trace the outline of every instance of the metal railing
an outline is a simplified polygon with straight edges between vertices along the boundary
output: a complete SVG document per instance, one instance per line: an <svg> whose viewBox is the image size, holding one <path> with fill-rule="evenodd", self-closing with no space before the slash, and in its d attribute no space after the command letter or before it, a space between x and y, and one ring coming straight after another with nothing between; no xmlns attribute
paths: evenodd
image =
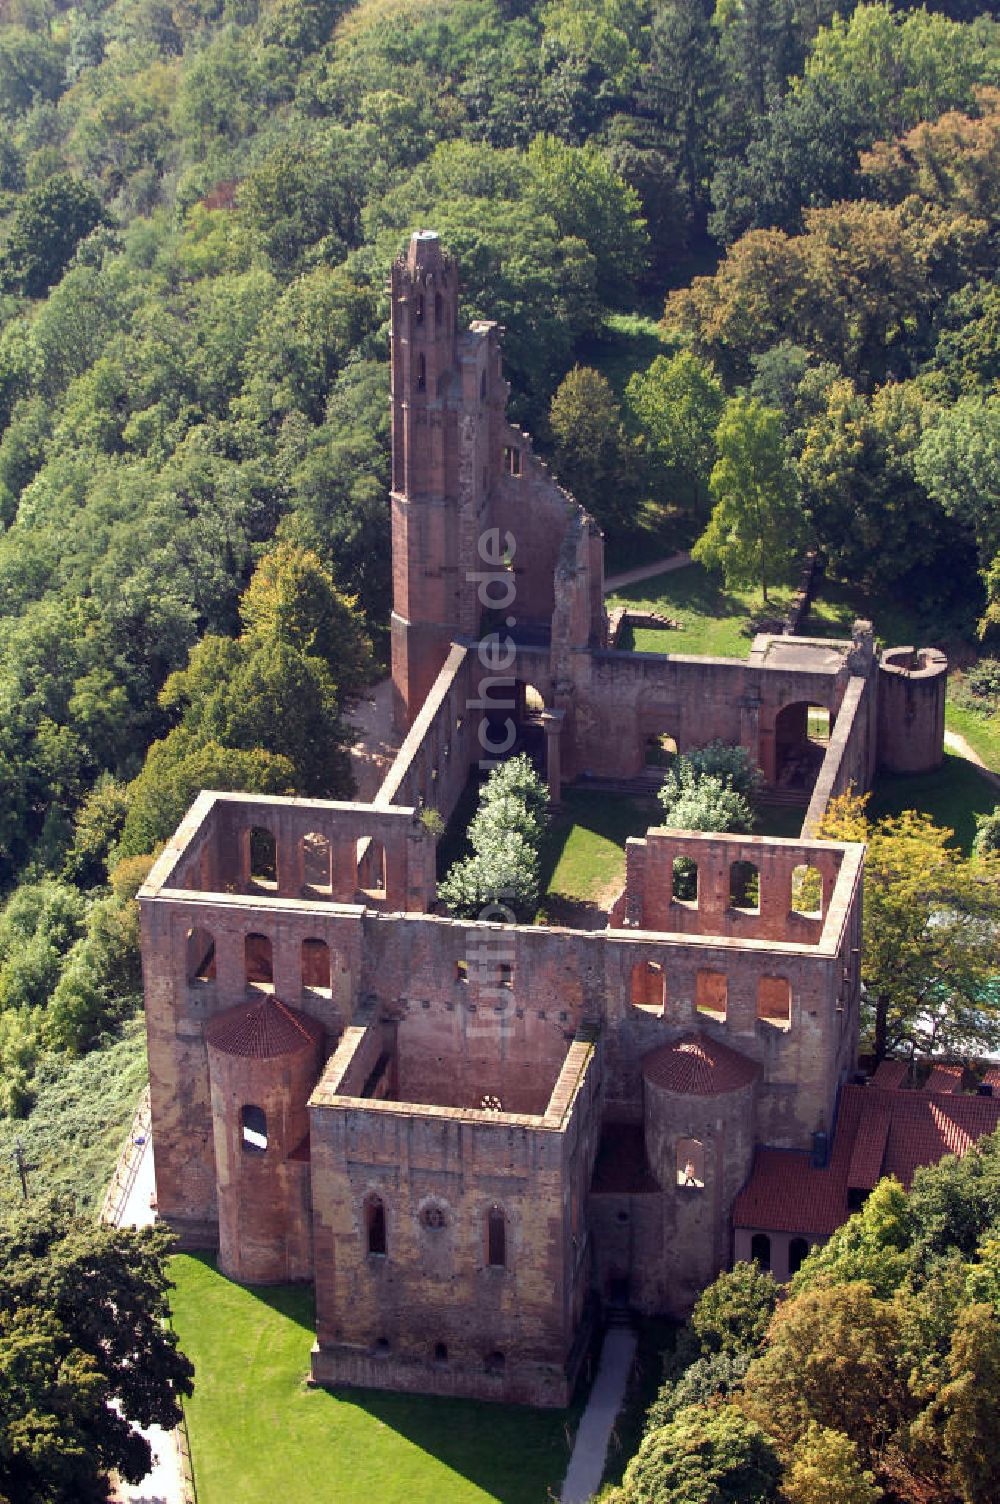
<svg viewBox="0 0 1000 1504"><path fill-rule="evenodd" d="M141 1096L127 1134L122 1144L114 1173L105 1193L99 1216L100 1220L118 1226L136 1179L142 1159L150 1143L150 1092L147 1084Z"/></svg>

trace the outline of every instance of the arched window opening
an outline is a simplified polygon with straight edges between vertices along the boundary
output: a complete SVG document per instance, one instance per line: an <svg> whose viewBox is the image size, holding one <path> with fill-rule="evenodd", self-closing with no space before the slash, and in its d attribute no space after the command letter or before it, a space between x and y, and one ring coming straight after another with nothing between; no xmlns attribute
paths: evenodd
<svg viewBox="0 0 1000 1504"><path fill-rule="evenodd" d="M676 857L673 862L673 896L675 901L689 904L695 908L698 904L699 877L697 864L690 857Z"/></svg>
<svg viewBox="0 0 1000 1504"><path fill-rule="evenodd" d="M417 366L416 389L423 392L426 388L426 360L425 356L422 352L418 355Z"/></svg>
<svg viewBox="0 0 1000 1504"><path fill-rule="evenodd" d="M666 979L662 964L652 961L639 961L633 965L631 973L631 1006L662 1016L665 1008L666 996Z"/></svg>
<svg viewBox="0 0 1000 1504"><path fill-rule="evenodd" d="M485 1363L485 1368L487 1373L494 1376L499 1376L503 1374L505 1370L505 1354L499 1350L495 1350L487 1356Z"/></svg>
<svg viewBox="0 0 1000 1504"><path fill-rule="evenodd" d="M441 293L435 294L435 326L440 327L443 317L443 299Z"/></svg>
<svg viewBox="0 0 1000 1504"><path fill-rule="evenodd" d="M513 477L520 477L522 469L522 460L520 447L515 446L504 446L504 469L507 474Z"/></svg>
<svg viewBox="0 0 1000 1504"><path fill-rule="evenodd" d="M369 1255L385 1255L387 1250L385 1207L380 1197L374 1196L367 1202L365 1212L367 1250Z"/></svg>
<svg viewBox="0 0 1000 1504"><path fill-rule="evenodd" d="M302 840L303 880L305 885L312 889L327 892L331 891L332 886L331 871L331 842L319 832L308 832Z"/></svg>
<svg viewBox="0 0 1000 1504"><path fill-rule="evenodd" d="M480 400L485 402L487 390L486 372L485 370L481 373L480 384Z"/></svg>
<svg viewBox="0 0 1000 1504"><path fill-rule="evenodd" d="M662 768L670 766L677 754L677 747L676 740L666 732L648 734L645 741L644 761L646 766L658 767Z"/></svg>
<svg viewBox="0 0 1000 1504"><path fill-rule="evenodd" d="M789 1028L791 1021L791 985L787 978L761 976L758 982L757 1005L757 1018L776 1027Z"/></svg>
<svg viewBox="0 0 1000 1504"><path fill-rule="evenodd" d="M422 325L424 318L425 305L423 294L418 294L416 299L415 308L415 322Z"/></svg>
<svg viewBox="0 0 1000 1504"><path fill-rule="evenodd" d="M266 1113L257 1105L244 1105L241 1112L242 1150L246 1153L266 1153L268 1143Z"/></svg>
<svg viewBox="0 0 1000 1504"><path fill-rule="evenodd" d="M732 908L748 912L758 913L760 908L760 876L758 867L752 862L739 860L730 864L730 888L729 903Z"/></svg>
<svg viewBox="0 0 1000 1504"><path fill-rule="evenodd" d="M434 1349L434 1361L438 1364L443 1364L447 1362L448 1358L448 1350L447 1345L443 1342L436 1342Z"/></svg>
<svg viewBox="0 0 1000 1504"><path fill-rule="evenodd" d="M808 1240L802 1237L794 1237L789 1241L788 1258L788 1268L790 1277L797 1273L810 1251Z"/></svg>
<svg viewBox="0 0 1000 1504"><path fill-rule="evenodd" d="M187 931L187 978L190 983L208 983L216 980L216 951L214 938L206 929L195 927Z"/></svg>
<svg viewBox="0 0 1000 1504"><path fill-rule="evenodd" d="M250 933L245 938L245 975L247 984L254 987L273 988L273 964L272 943L270 937L257 933Z"/></svg>
<svg viewBox="0 0 1000 1504"><path fill-rule="evenodd" d="M725 1021L727 1016L728 996L728 980L726 974L710 969L699 969L696 975L696 989L695 998L697 1011L713 1018L717 1021Z"/></svg>
<svg viewBox="0 0 1000 1504"><path fill-rule="evenodd" d="M794 868L791 875L790 904L792 911L811 918L822 918L823 894L822 878L818 868L806 865L799 865Z"/></svg>
<svg viewBox="0 0 1000 1504"><path fill-rule="evenodd" d="M506 1254L506 1219L502 1208L497 1204L489 1209L487 1221L488 1264L492 1267L505 1267L507 1259Z"/></svg>
<svg viewBox="0 0 1000 1504"><path fill-rule="evenodd" d="M678 1187L690 1190L699 1190L705 1187L705 1154L703 1142L693 1138L683 1138L678 1141L676 1149L676 1177Z"/></svg>
<svg viewBox="0 0 1000 1504"><path fill-rule="evenodd" d="M383 843L373 838L363 838L358 842L357 857L357 878L358 886L361 891L374 897L386 897L386 855Z"/></svg>
<svg viewBox="0 0 1000 1504"><path fill-rule="evenodd" d="M757 1233L751 1237L751 1260L756 1262L762 1270L767 1271L771 1270L771 1245L770 1238L767 1234Z"/></svg>
<svg viewBox="0 0 1000 1504"><path fill-rule="evenodd" d="M775 782L779 787L808 791L812 786L829 744L832 721L827 708L800 701L783 707L775 719Z"/></svg>
<svg viewBox="0 0 1000 1504"><path fill-rule="evenodd" d="M302 984L304 989L328 994L331 990L331 961L329 947L322 939L308 938L302 942Z"/></svg>
<svg viewBox="0 0 1000 1504"><path fill-rule="evenodd" d="M251 882L266 887L276 888L278 875L276 841L271 831L263 827L252 827L249 836L249 874Z"/></svg>

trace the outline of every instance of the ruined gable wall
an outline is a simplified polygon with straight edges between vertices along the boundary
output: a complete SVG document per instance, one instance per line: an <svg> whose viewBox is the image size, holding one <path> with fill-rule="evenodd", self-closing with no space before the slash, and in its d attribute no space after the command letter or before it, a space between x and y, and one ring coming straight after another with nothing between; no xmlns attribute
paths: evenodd
<svg viewBox="0 0 1000 1504"><path fill-rule="evenodd" d="M140 900L146 1021L159 1214L180 1230L187 1246L214 1247L217 1239L216 1183L210 1089L204 1025L211 1018L249 996L246 980L245 939L250 932L266 935L272 942L275 995L323 1023L329 1048L353 1012L361 971L361 912L263 900L186 898L180 895ZM310 939L323 939L330 947L332 985L328 995L302 986L302 943ZM188 932L195 927L208 932L215 944L215 978L210 981L188 980Z"/></svg>
<svg viewBox="0 0 1000 1504"><path fill-rule="evenodd" d="M584 1239L570 1230L581 1227L583 1193L593 1158L594 1088L587 1082L570 1108L570 1120L561 1131L546 1130L523 1119L470 1120L457 1111L422 1112L397 1103L366 1106L332 1098L321 1106L322 1087L314 1100L311 1129L318 1343L312 1371L322 1382L348 1382L541 1404L566 1404L572 1389L574 1337L587 1284ZM368 1253L365 1204L377 1195L385 1210L386 1254ZM501 1207L505 1218L505 1264L489 1265L488 1217L491 1207ZM424 1213L431 1205L441 1226L429 1225ZM441 1343L447 1357L434 1354Z"/></svg>

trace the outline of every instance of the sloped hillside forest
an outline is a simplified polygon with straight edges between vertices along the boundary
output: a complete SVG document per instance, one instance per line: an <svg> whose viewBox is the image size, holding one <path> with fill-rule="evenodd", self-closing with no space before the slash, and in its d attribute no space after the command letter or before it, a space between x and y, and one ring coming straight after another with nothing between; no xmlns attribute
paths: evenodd
<svg viewBox="0 0 1000 1504"><path fill-rule="evenodd" d="M389 597L387 269L414 227L434 227L461 263L464 314L502 322L514 413L606 530L611 561L688 544L705 528L718 425L777 452L793 484L797 536L822 548L828 574L907 601L986 646L1000 624L1000 297L996 276L1000 190L1000 31L992 5L956 0L928 10L802 0L453 0L7 0L0 29L0 1151L13 1186L7 1147L25 1114L40 1114L32 1170L56 1181L74 1155L43 1149L53 1120L72 1124L87 1061L114 1050L114 1070L92 1070L110 1131L126 1121L142 1066L135 890L195 791L204 785L333 796L350 791L344 708L385 667Z"/></svg>

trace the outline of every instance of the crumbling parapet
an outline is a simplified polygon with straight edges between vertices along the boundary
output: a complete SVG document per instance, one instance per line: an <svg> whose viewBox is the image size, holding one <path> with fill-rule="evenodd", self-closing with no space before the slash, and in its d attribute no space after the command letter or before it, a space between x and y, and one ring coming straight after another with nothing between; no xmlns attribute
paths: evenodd
<svg viewBox="0 0 1000 1504"><path fill-rule="evenodd" d="M877 747L878 765L885 770L898 773L932 772L942 764L944 754L945 706L948 665L947 656L940 649L903 646L884 650L879 661L878 684Z"/></svg>

